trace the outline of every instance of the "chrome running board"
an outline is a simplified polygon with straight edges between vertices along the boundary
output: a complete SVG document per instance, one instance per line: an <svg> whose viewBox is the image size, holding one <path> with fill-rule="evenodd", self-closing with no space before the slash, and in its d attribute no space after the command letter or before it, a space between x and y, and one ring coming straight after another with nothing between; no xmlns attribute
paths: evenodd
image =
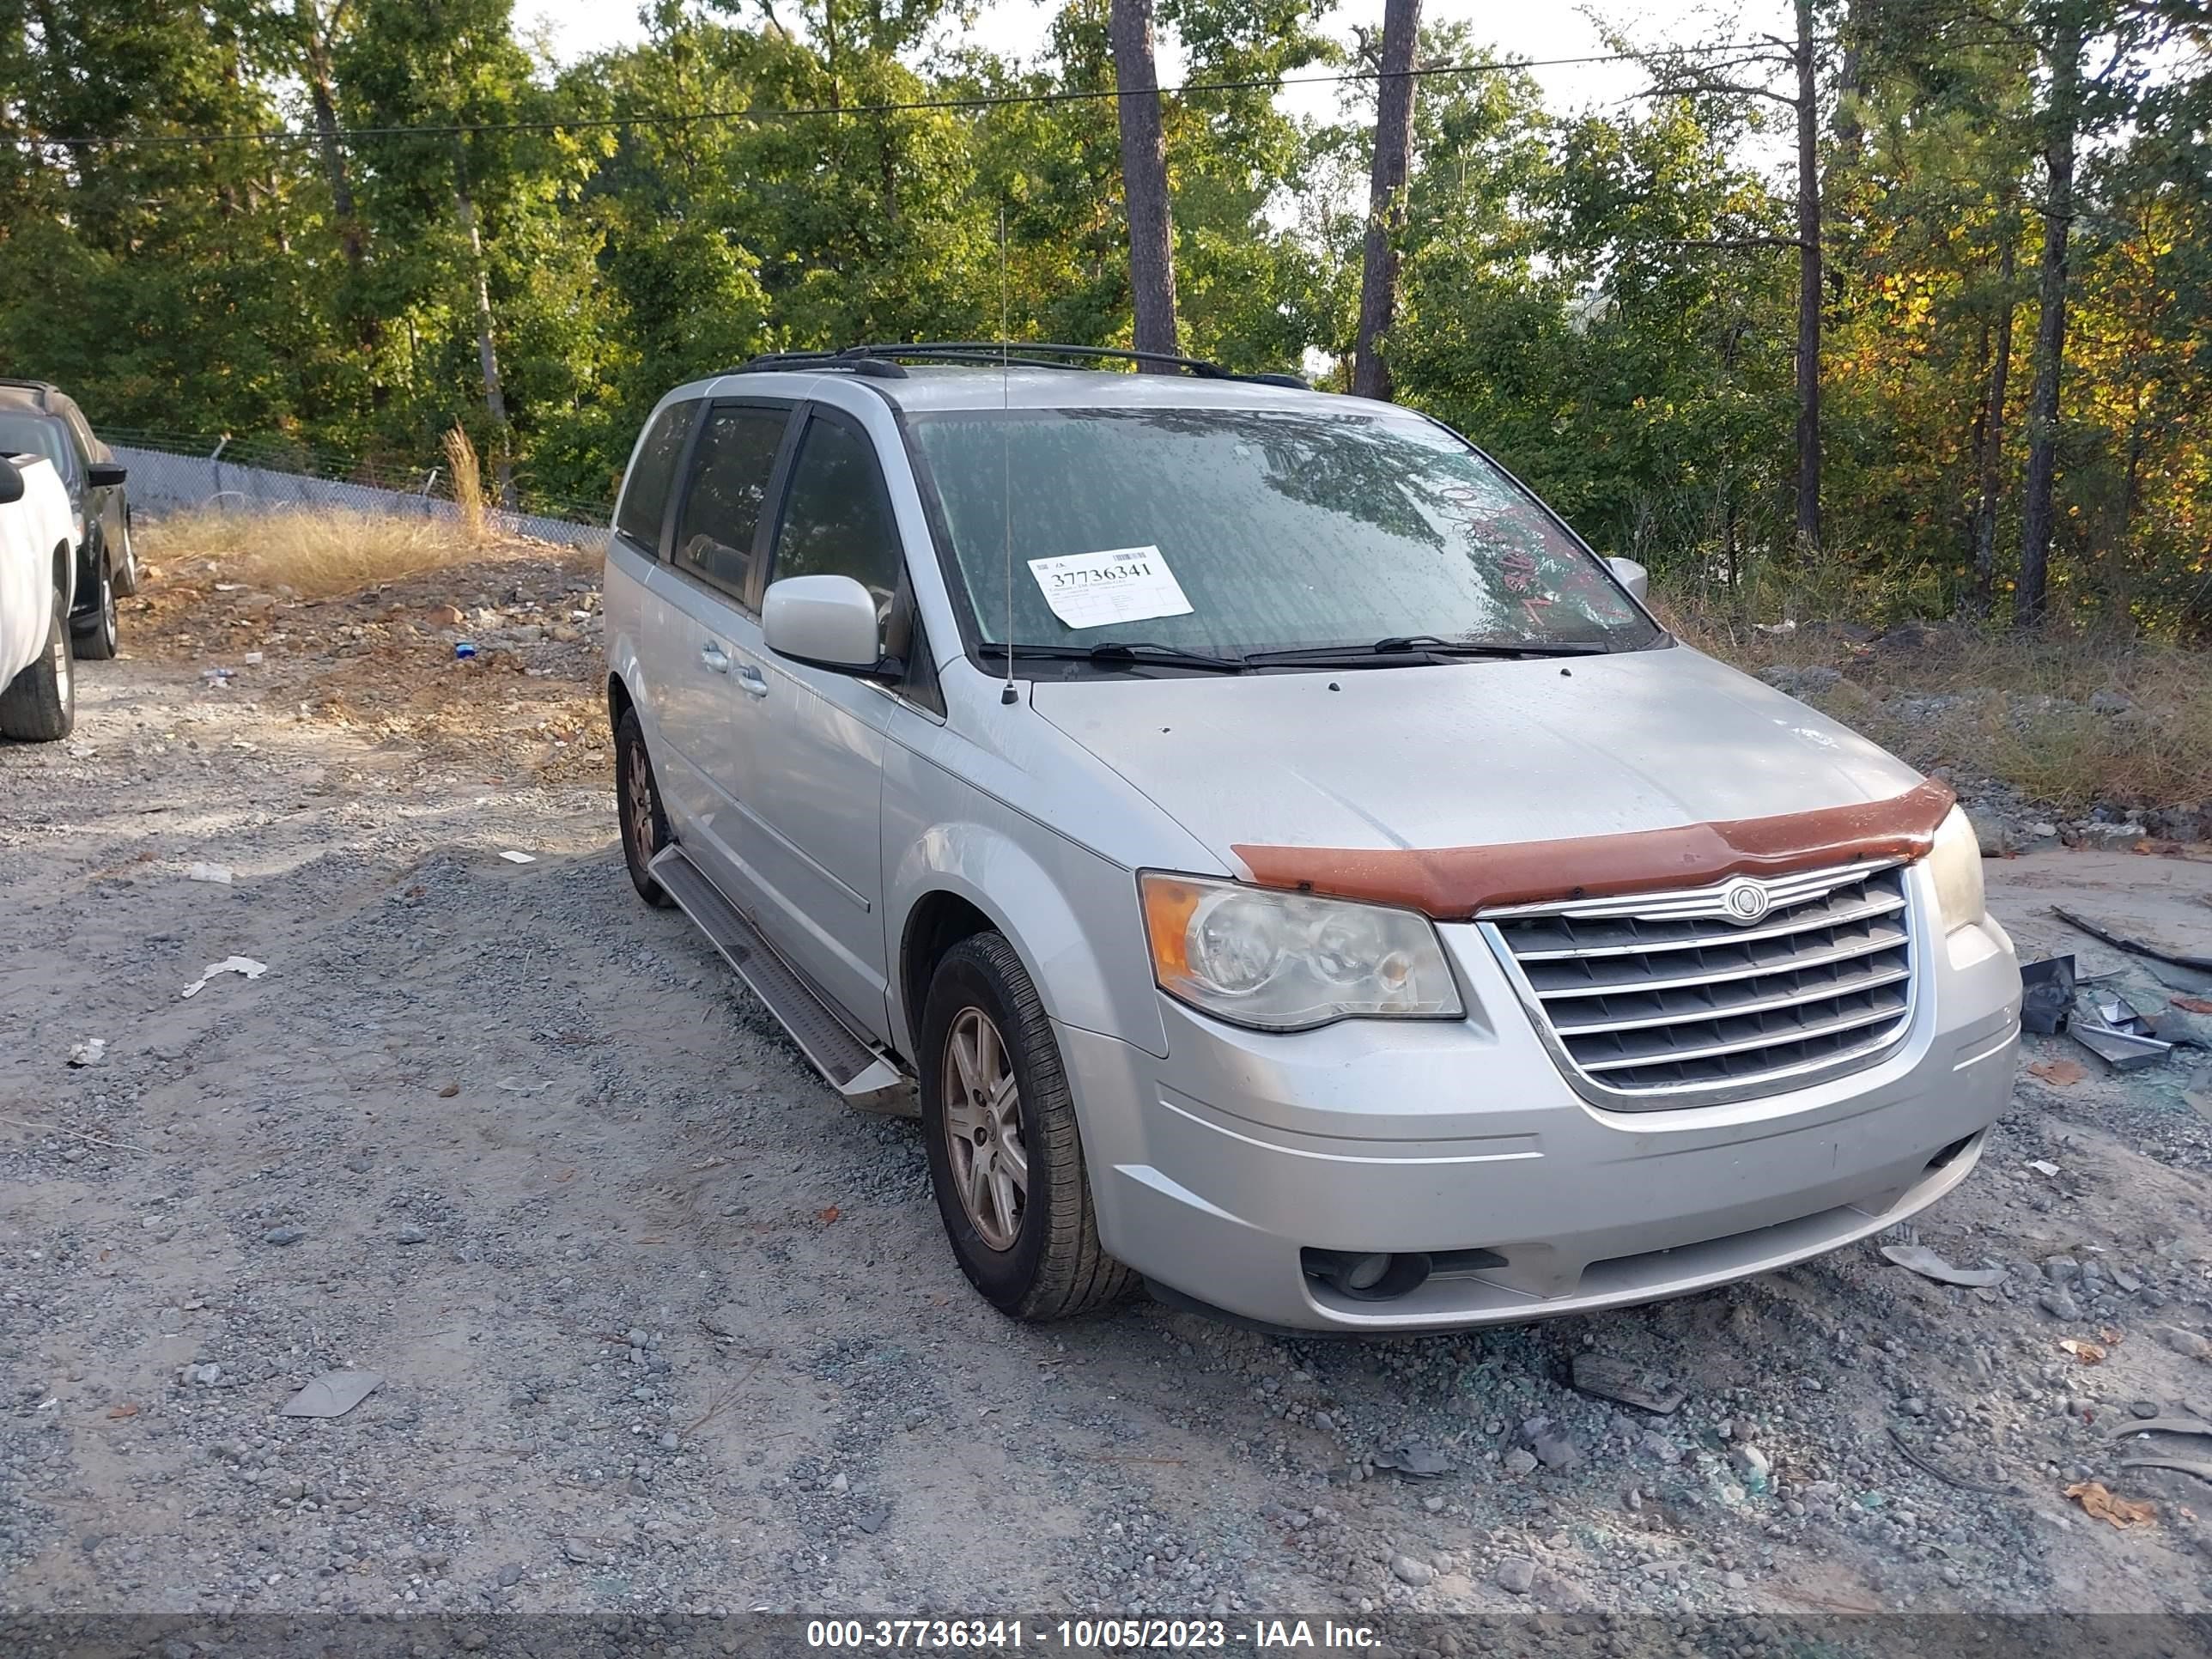
<svg viewBox="0 0 2212 1659"><path fill-rule="evenodd" d="M799 971L775 951L749 918L738 909L678 846L670 846L657 855L648 866L653 878L700 929L775 1017L811 1062L849 1103L862 1109L918 1117L919 1105L912 1081Z"/></svg>

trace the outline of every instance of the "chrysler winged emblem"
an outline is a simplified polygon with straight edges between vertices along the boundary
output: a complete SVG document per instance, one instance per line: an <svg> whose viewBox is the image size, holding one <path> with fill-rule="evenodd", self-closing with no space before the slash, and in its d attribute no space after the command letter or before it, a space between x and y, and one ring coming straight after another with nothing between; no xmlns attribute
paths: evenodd
<svg viewBox="0 0 2212 1659"><path fill-rule="evenodd" d="M1741 878L1730 883L1723 890L1722 902L1729 919L1736 924L1747 926L1762 919L1770 908L1771 899L1765 887L1754 880Z"/></svg>

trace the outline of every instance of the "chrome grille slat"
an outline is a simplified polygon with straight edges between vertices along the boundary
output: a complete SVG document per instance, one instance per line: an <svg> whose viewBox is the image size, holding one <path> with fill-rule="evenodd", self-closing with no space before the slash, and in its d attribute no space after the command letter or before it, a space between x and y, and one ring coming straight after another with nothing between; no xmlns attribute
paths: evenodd
<svg viewBox="0 0 2212 1659"><path fill-rule="evenodd" d="M1562 1036L1583 1036L1651 1026L1674 1024L1696 1018L1719 1018L1765 1012L1796 1006L1819 996L1839 996L1898 983L1909 977L1910 969L1901 963L1880 969L1818 992L1776 996L1741 1004L1710 1004L1700 1012L1680 1009L1626 1018L1608 1018L1594 1022L1553 1022Z"/></svg>
<svg viewBox="0 0 2212 1659"><path fill-rule="evenodd" d="M1603 956L1644 954L1668 950L1693 948L1713 942L1716 934L1709 921L1701 927L1661 917L1667 925L1681 930L1672 933L1638 933L1620 942L1601 939L1530 950L1516 949L1516 957L1523 963L1549 960L1583 959ZM1899 913L1905 908L1901 895L1881 895L1838 908L1831 904L1822 917L1808 915L1784 926L1727 930L1732 942L1749 942L1790 936L1814 925L1837 925Z"/></svg>
<svg viewBox="0 0 2212 1659"><path fill-rule="evenodd" d="M1760 881L1771 908L1753 925L1731 922L1723 898L1732 884L1650 896L1517 908L1480 919L1493 945L1512 965L1550 1046L1582 1091L1601 1103L1643 1110L1752 1095L1870 1064L1901 1039L1912 1021L1916 981L1910 891L1904 868L1863 865Z"/></svg>
<svg viewBox="0 0 2212 1659"><path fill-rule="evenodd" d="M1580 1062L1587 1072L1601 1073L1662 1060L1669 1063L1718 1057L1772 1046L1778 1040L1796 1042L1837 1034L1893 1019L1904 1011L1901 996L1890 1005L1852 1012L1780 1031L1765 1030L1742 1038L1688 1048L1653 1047L1650 1051L1611 1060L1583 1059Z"/></svg>
<svg viewBox="0 0 2212 1659"><path fill-rule="evenodd" d="M1753 957L1722 965L1707 965L1701 957L1697 970L1656 979L1640 975L1624 959L1624 969L1611 979L1591 978L1554 984L1539 984L1533 974L1530 981L1540 999L1581 997L1616 990L1672 988L1763 976L1775 972L1826 965L1905 946L1909 935L1900 927L1877 933L1828 941L1825 948L1814 948L1802 953L1774 953L1763 959ZM1707 948L1717 951L1729 947L1734 942L1709 940Z"/></svg>

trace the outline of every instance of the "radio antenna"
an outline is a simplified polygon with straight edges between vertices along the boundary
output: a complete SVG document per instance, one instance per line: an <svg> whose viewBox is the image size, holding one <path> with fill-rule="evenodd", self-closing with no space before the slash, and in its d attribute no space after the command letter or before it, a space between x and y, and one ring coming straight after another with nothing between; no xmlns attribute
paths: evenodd
<svg viewBox="0 0 2212 1659"><path fill-rule="evenodd" d="M1002 705L1014 705L1019 699L1014 679L1014 568L1010 448L1010 354L1006 211L1002 204L999 215L999 237L1000 260L1000 342L1002 400L1001 441L1002 457L1002 514L1005 538L1004 566L1006 627L1006 679L1001 693Z"/></svg>

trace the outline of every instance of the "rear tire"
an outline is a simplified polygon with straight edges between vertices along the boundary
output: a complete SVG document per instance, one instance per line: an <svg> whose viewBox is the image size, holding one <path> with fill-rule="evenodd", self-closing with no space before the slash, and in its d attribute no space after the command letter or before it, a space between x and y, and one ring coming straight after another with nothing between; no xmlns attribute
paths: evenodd
<svg viewBox="0 0 2212 1659"><path fill-rule="evenodd" d="M66 593L58 586L53 592L47 636L38 659L18 673L0 694L0 736L28 741L52 741L66 738L74 727L75 690Z"/></svg>
<svg viewBox="0 0 2212 1659"><path fill-rule="evenodd" d="M116 657L118 641L117 588L109 556L103 550L96 574L97 611L85 617L72 619L71 629L74 653L78 660L109 660Z"/></svg>
<svg viewBox="0 0 2212 1659"><path fill-rule="evenodd" d="M1048 1018L1021 958L1003 935L983 932L957 943L938 963L927 1000L921 1043L921 1087L927 1157L940 1214L963 1271L978 1291L1005 1314L1031 1322L1072 1317L1109 1305L1136 1290L1137 1275L1103 1250L1098 1236L1072 1097Z"/></svg>
<svg viewBox="0 0 2212 1659"><path fill-rule="evenodd" d="M617 725L614 741L618 817L626 866L636 891L647 903L657 908L671 908L674 901L648 872L652 859L673 842L640 724L634 710L625 710Z"/></svg>

